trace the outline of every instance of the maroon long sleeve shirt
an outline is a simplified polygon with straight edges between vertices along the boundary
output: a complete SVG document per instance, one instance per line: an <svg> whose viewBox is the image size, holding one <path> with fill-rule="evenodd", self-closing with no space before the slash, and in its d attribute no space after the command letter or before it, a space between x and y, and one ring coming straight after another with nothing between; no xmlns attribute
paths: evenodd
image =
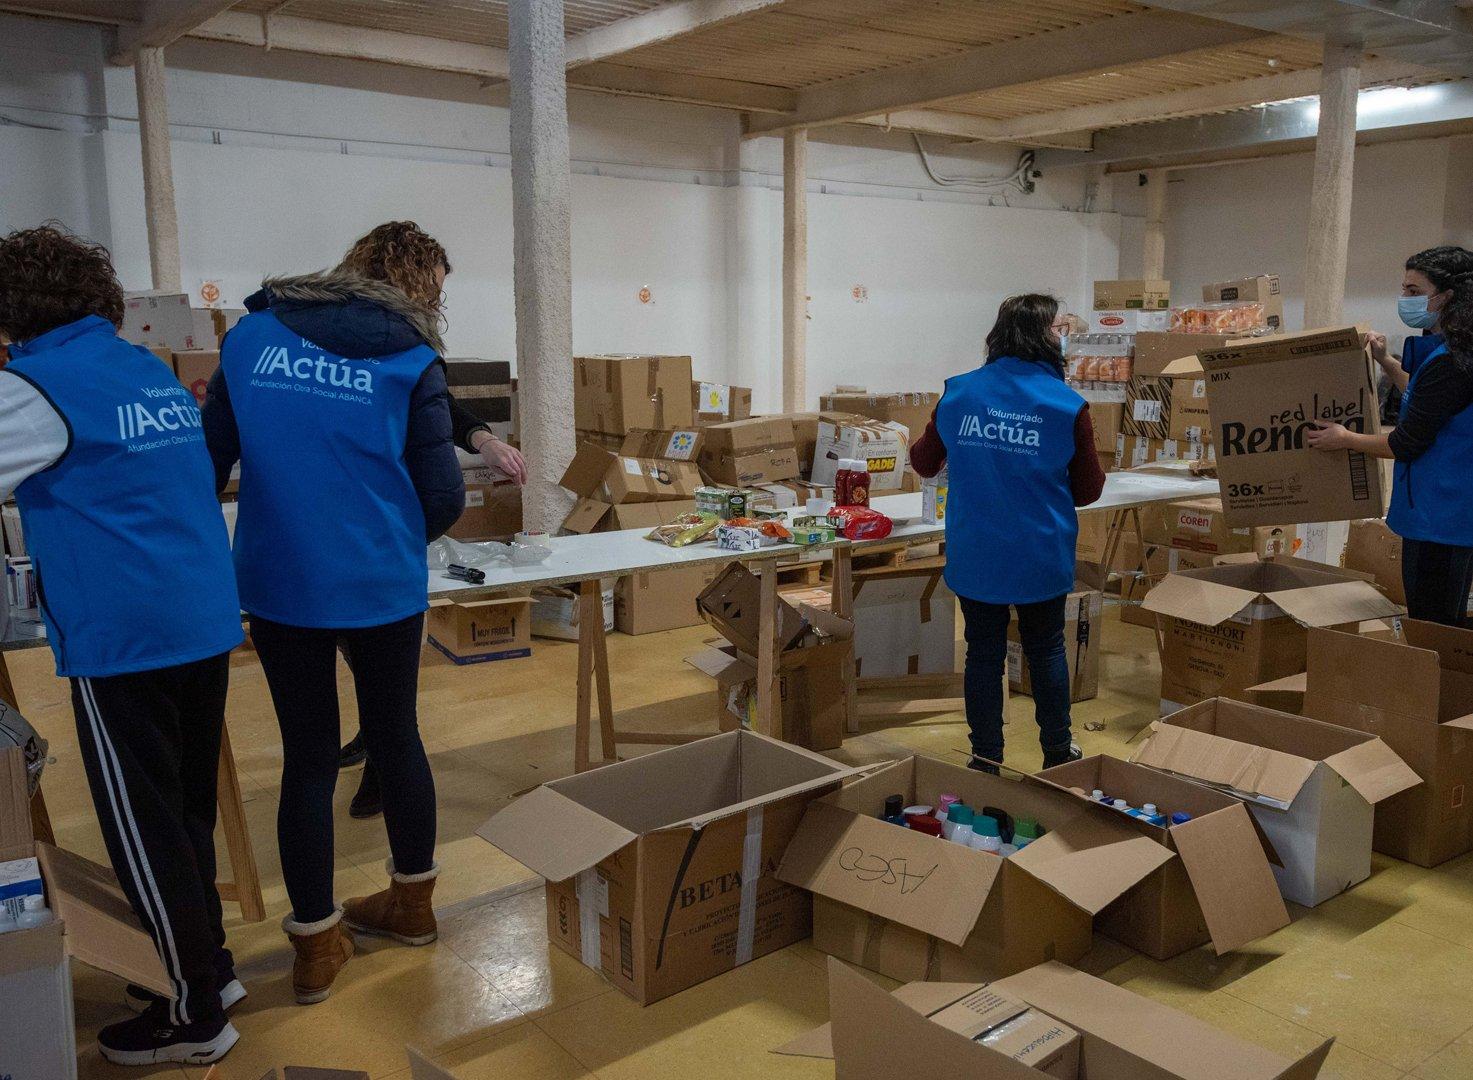
<svg viewBox="0 0 1473 1080"><path fill-rule="evenodd" d="M1075 450L1069 464L1069 476L1074 506L1087 506L1100 498L1105 481L1105 474L1099 462L1095 446L1092 422L1087 403L1080 408L1076 417L1074 434ZM934 409L923 435L911 445L910 464L919 476L930 478L937 475L946 464L946 448L936 428L936 418Z"/></svg>

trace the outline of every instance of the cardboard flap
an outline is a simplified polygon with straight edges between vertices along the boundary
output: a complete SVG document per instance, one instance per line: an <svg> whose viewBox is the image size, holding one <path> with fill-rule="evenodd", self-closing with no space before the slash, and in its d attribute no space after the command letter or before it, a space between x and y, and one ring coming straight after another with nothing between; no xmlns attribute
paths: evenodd
<svg viewBox="0 0 1473 1080"><path fill-rule="evenodd" d="M592 533L604 519L610 509L610 503L588 497L580 497L565 518L562 527L567 532L580 535Z"/></svg>
<svg viewBox="0 0 1473 1080"><path fill-rule="evenodd" d="M701 829L717 821L743 813L754 807L768 804L804 792L828 786L848 778L887 767L894 763L890 759L848 767L836 768L831 772L740 802L665 825L656 831L685 828Z"/></svg>
<svg viewBox="0 0 1473 1080"><path fill-rule="evenodd" d="M64 925L67 950L76 959L172 999L175 991L150 936L141 926L112 871L81 856L42 842L35 845L50 905Z"/></svg>
<svg viewBox="0 0 1473 1080"><path fill-rule="evenodd" d="M1272 1080L1314 1080L1320 1076L1335 1042L1333 1036L1296 1061L1292 1065L1275 1076Z"/></svg>
<svg viewBox="0 0 1473 1080"><path fill-rule="evenodd" d="M1256 940L1288 924L1290 918L1246 806L1235 805L1172 827L1170 833L1202 911L1216 952L1221 955Z"/></svg>
<svg viewBox="0 0 1473 1080"><path fill-rule="evenodd" d="M550 881L564 881L593 866L637 839L638 835L544 785L515 800L477 829L477 834L528 868Z"/></svg>
<svg viewBox="0 0 1473 1080"><path fill-rule="evenodd" d="M1308 676L1306 671L1246 688L1251 692L1268 693L1306 693Z"/></svg>
<svg viewBox="0 0 1473 1080"><path fill-rule="evenodd" d="M17 746L0 751L0 861L31 857L34 848L31 818L31 800L24 752Z"/></svg>
<svg viewBox="0 0 1473 1080"><path fill-rule="evenodd" d="M1380 738L1373 738L1324 759L1324 763L1339 775L1369 803L1374 804L1422 783L1421 777L1414 771Z"/></svg>
<svg viewBox="0 0 1473 1080"><path fill-rule="evenodd" d="M451 1073L439 1067L421 1052L412 1047L405 1047L410 1067L410 1080L456 1080Z"/></svg>
<svg viewBox="0 0 1473 1080"><path fill-rule="evenodd" d="M979 983L914 982L902 985L890 993L892 998L924 1016L928 1017L965 997L979 988ZM790 1056L798 1056L832 1060L834 1055L831 1023L826 1023L775 1048L770 1052Z"/></svg>
<svg viewBox="0 0 1473 1080"><path fill-rule="evenodd" d="M1440 726L1441 728L1469 733L1473 733L1473 714L1471 714L1444 722Z"/></svg>
<svg viewBox="0 0 1473 1080"><path fill-rule="evenodd" d="M1136 748L1129 761L1230 789L1235 794L1263 797L1285 809L1291 804L1315 770L1316 762L1310 759L1172 724L1156 723L1151 726L1150 735Z"/></svg>
<svg viewBox="0 0 1473 1080"><path fill-rule="evenodd" d="M1093 916L1174 856L1164 845L1096 815L1081 813L1010 856L1012 862Z"/></svg>
<svg viewBox="0 0 1473 1080"><path fill-rule="evenodd" d="M1405 610L1363 580L1345 582L1270 592L1265 595L1285 612L1302 624L1314 627L1323 627L1389 617Z"/></svg>
<svg viewBox="0 0 1473 1080"><path fill-rule="evenodd" d="M1042 1073L932 1021L835 959L829 959L829 985L831 1022L836 1080L892 1080L898 1074L914 1069L937 1077L985 1080L1038 1080Z"/></svg>
<svg viewBox="0 0 1473 1080"><path fill-rule="evenodd" d="M1172 360L1163 367L1160 373L1162 377L1174 378L1179 377L1201 377L1205 373L1202 363L1196 354L1191 354Z"/></svg>
<svg viewBox="0 0 1473 1080"><path fill-rule="evenodd" d="M1144 610L1188 620L1204 625L1215 626L1235 616L1254 600L1258 593L1219 583L1195 579L1179 574L1170 574L1146 594L1141 606Z"/></svg>
<svg viewBox="0 0 1473 1080"><path fill-rule="evenodd" d="M810 805L783 857L776 875L780 880L961 946L974 928L994 882L1003 869L1003 859L916 832L824 802Z"/></svg>

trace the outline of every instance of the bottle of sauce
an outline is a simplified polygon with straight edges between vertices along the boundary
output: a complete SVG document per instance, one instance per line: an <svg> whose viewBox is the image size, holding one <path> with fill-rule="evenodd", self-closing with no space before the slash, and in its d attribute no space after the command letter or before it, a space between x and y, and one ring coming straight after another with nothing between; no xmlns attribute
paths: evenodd
<svg viewBox="0 0 1473 1080"><path fill-rule="evenodd" d="M851 474L849 498L846 504L851 506L870 507L870 479L866 461L862 459L850 459L849 463Z"/></svg>

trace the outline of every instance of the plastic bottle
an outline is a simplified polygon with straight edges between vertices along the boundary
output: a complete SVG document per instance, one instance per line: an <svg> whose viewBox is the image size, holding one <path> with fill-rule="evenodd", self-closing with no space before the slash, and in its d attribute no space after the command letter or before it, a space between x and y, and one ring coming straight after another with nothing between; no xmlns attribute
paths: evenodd
<svg viewBox="0 0 1473 1080"><path fill-rule="evenodd" d="M973 849L989 852L993 854L1000 854L1002 844L998 829L996 820L988 815L983 815L974 819L972 835L970 845Z"/></svg>
<svg viewBox="0 0 1473 1080"><path fill-rule="evenodd" d="M964 803L958 802L950 807L947 820L943 826L945 838L965 846L969 845L974 827L974 811Z"/></svg>
<svg viewBox="0 0 1473 1080"><path fill-rule="evenodd" d="M1010 843L1003 843L1000 848L999 853L1001 857L1006 858L1016 853L1019 849L1017 845Z"/></svg>
<svg viewBox="0 0 1473 1080"><path fill-rule="evenodd" d="M942 823L933 816L929 815L917 815L907 819L909 827L915 831L940 838L942 834Z"/></svg>
<svg viewBox="0 0 1473 1080"><path fill-rule="evenodd" d="M1111 800L1110 805L1114 808L1123 812L1129 813L1131 810L1126 800L1118 798Z"/></svg>
<svg viewBox="0 0 1473 1080"><path fill-rule="evenodd" d="M52 915L45 905L44 897L39 894L31 894L24 898L23 909L16 919L17 929L27 929L43 925L51 921Z"/></svg>
<svg viewBox="0 0 1473 1080"><path fill-rule="evenodd" d="M834 481L834 505L839 506L849 505L849 496L852 483L852 474L848 468L849 460L840 458L837 463Z"/></svg>
<svg viewBox="0 0 1473 1080"><path fill-rule="evenodd" d="M1141 816L1153 825L1164 827L1166 823L1165 815L1159 813L1157 806L1153 803L1145 803L1142 808Z"/></svg>
<svg viewBox="0 0 1473 1080"><path fill-rule="evenodd" d="M887 797L882 815L882 819L889 823L904 827L906 822L903 812L903 797L897 794Z"/></svg>
<svg viewBox="0 0 1473 1080"><path fill-rule="evenodd" d="M1014 828L1013 843L1019 850L1040 837L1040 830L1037 822L1032 819L1023 818L1016 820Z"/></svg>
<svg viewBox="0 0 1473 1080"><path fill-rule="evenodd" d="M863 459L850 459L851 480L848 505L864 507L870 507L870 478L868 470L867 461Z"/></svg>
<svg viewBox="0 0 1473 1080"><path fill-rule="evenodd" d="M1090 797L1092 801L1108 803L1111 801L1106 798L1104 792L1100 789L1096 788L1091 791Z"/></svg>
<svg viewBox="0 0 1473 1080"><path fill-rule="evenodd" d="M1192 820L1192 814L1184 812L1176 812L1171 815L1170 820L1171 825L1178 825L1186 823Z"/></svg>
<svg viewBox="0 0 1473 1080"><path fill-rule="evenodd" d="M1004 843L1011 842L1013 834L1013 820L1004 810L996 807L988 806L982 809L981 813L991 817L997 821L1000 836Z"/></svg>
<svg viewBox="0 0 1473 1080"><path fill-rule="evenodd" d="M943 822L947 820L949 809L952 805L961 801L959 795L944 793L939 795L937 799L935 816Z"/></svg>

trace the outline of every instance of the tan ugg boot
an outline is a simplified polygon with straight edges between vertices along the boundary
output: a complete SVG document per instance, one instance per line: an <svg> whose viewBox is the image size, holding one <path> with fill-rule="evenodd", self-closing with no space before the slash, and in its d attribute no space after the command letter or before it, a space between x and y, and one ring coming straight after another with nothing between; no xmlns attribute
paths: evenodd
<svg viewBox="0 0 1473 1080"><path fill-rule="evenodd" d="M343 924L343 909L339 908L333 915L313 923L299 923L289 917L283 920L283 928L288 935L296 954L293 969L293 986L298 1004L313 1004L326 999L337 974L356 951L352 936Z"/></svg>
<svg viewBox="0 0 1473 1080"><path fill-rule="evenodd" d="M395 871L391 860L387 867L391 876L389 888L370 896L350 899L344 904L345 922L356 931L375 936L386 937L411 946L425 945L437 940L438 933L432 898L438 866L420 874L402 874Z"/></svg>

